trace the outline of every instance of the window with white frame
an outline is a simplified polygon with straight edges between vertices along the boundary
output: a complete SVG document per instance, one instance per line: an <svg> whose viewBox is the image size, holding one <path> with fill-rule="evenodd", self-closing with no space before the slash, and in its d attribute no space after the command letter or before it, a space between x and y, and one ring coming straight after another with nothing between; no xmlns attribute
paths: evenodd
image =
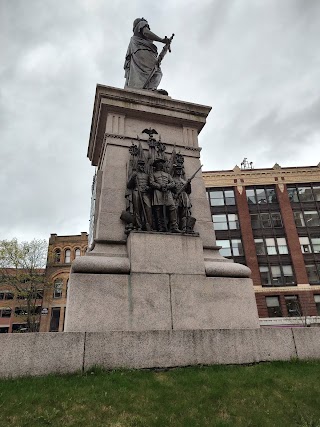
<svg viewBox="0 0 320 427"><path fill-rule="evenodd" d="M277 238L258 238L254 239L256 248L256 251L257 255L277 255L288 254L288 249L287 245L286 240L287 239L279 237Z"/></svg>
<svg viewBox="0 0 320 427"><path fill-rule="evenodd" d="M75 250L75 257L79 257L81 254L81 252L79 248L78 248L76 249Z"/></svg>
<svg viewBox="0 0 320 427"><path fill-rule="evenodd" d="M213 206L235 205L235 198L233 189L228 190L224 189L220 190L210 190L209 193L210 205Z"/></svg>
<svg viewBox="0 0 320 427"><path fill-rule="evenodd" d="M239 229L239 224L238 215L236 214L214 214L213 213L212 218L214 225L214 229L217 230Z"/></svg>
<svg viewBox="0 0 320 427"><path fill-rule="evenodd" d="M70 249L66 249L65 252L65 263L70 263L71 261L71 251Z"/></svg>
<svg viewBox="0 0 320 427"><path fill-rule="evenodd" d="M313 250L313 253L320 253L320 238L318 237L311 237L311 241Z"/></svg>
<svg viewBox="0 0 320 427"><path fill-rule="evenodd" d="M242 243L241 239L226 239L224 240L217 240L216 242L217 246L221 246L220 253L223 256L229 257L232 256L242 256L244 255Z"/></svg>
<svg viewBox="0 0 320 427"><path fill-rule="evenodd" d="M261 281L262 286L283 286L294 285L295 281L292 266L290 265L278 265L264 266L259 266Z"/></svg>
<svg viewBox="0 0 320 427"><path fill-rule="evenodd" d="M295 223L297 227L305 227L305 223L303 215L304 214L300 211L295 211L294 213L294 217Z"/></svg>
<svg viewBox="0 0 320 427"><path fill-rule="evenodd" d="M282 313L280 303L279 297L277 296L268 296L270 297L266 297L266 304L268 312L268 317L282 317Z"/></svg>
<svg viewBox="0 0 320 427"><path fill-rule="evenodd" d="M299 240L302 253L310 253L311 251L311 249L309 237L299 237Z"/></svg>

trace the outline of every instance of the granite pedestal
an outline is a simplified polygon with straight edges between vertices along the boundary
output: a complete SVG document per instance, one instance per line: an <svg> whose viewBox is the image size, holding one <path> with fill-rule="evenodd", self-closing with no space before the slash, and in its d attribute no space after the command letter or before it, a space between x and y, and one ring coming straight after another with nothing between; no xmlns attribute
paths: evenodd
<svg viewBox="0 0 320 427"><path fill-rule="evenodd" d="M93 199L90 248L86 256L77 259L73 262L69 283L65 330L69 332L148 331L158 330L259 328L259 322L249 268L222 257L216 244L212 221L204 183L199 170L192 182L192 215L197 219L193 234L179 234L148 232L132 232L126 237L124 224L120 219L121 212L126 209L126 185L128 174L129 148L133 143L141 143L143 150L148 151L148 140L142 131L147 128L156 129L169 154L174 150L183 154L187 179L200 167L200 149L198 143L198 135L204 125L211 107L175 100L169 97L146 91L113 88L99 85L96 94L88 152L88 156L97 169Z"/></svg>

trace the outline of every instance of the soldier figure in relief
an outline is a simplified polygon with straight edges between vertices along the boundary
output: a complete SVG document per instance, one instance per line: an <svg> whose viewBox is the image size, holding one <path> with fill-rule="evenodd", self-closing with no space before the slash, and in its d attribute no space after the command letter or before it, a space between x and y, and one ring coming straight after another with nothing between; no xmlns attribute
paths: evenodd
<svg viewBox="0 0 320 427"><path fill-rule="evenodd" d="M191 193L191 184L190 180L185 181L181 176L183 171L182 166L176 165L174 169L174 175L173 179L176 187L174 195L173 195L175 200L178 219L178 223L179 227L182 232L187 232L187 220L189 211L192 207L189 196Z"/></svg>
<svg viewBox="0 0 320 427"><path fill-rule="evenodd" d="M161 159L156 159L153 164L156 170L150 176L150 185L153 189L153 193L152 204L155 208L159 232L170 231L176 233L180 232L177 222L177 214L172 192L175 188L175 183L170 174L164 171L164 166L165 160ZM167 209L169 214L169 230L167 230Z"/></svg>
<svg viewBox="0 0 320 427"><path fill-rule="evenodd" d="M152 228L152 215L151 200L149 192L150 190L149 175L145 171L145 161L139 158L137 165L138 170L133 172L129 179L127 183L127 188L132 190L132 198L133 208L134 224L135 228L139 230L147 229L149 232Z"/></svg>

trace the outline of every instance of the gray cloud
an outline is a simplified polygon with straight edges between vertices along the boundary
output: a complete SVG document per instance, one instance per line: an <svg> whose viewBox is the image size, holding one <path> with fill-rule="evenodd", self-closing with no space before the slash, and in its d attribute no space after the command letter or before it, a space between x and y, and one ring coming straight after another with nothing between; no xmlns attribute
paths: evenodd
<svg viewBox="0 0 320 427"><path fill-rule="evenodd" d="M123 64L134 17L143 16L149 20L152 30L161 36L175 34L172 54L166 57L163 64L164 77L161 86L167 89L172 97L213 106L207 125L200 136L204 169L230 169L247 157L258 167L271 167L276 161L283 166L313 164L320 162L319 135L319 110L320 54L318 50L320 2L316 0L270 0L266 2L245 1L182 0L157 2L135 1L76 0L58 3L54 0L3 0L0 4L0 37L1 49L0 78L0 113L1 161L0 188L2 200L0 214L0 238L18 238L47 237L52 231L61 234L75 234L88 229L91 179L94 172L86 155L96 83L123 87Z"/></svg>

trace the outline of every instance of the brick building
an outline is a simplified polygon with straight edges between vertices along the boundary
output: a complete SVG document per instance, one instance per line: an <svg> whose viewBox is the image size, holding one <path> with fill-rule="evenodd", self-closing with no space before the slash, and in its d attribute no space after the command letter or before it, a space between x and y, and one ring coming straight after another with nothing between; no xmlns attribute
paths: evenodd
<svg viewBox="0 0 320 427"><path fill-rule="evenodd" d="M2 282L0 285L0 333L23 332L27 331L26 316L23 314L27 311L26 303L23 294L19 293L17 287L8 282ZM40 316L42 306L43 294L43 289L40 288L34 292L34 297L32 300L32 309L34 309L34 314L33 319L37 330L39 328ZM16 270L10 268L5 269L6 275L16 276ZM45 275L45 269L40 269L36 272L41 276ZM23 276L24 270L21 270L21 277Z"/></svg>
<svg viewBox="0 0 320 427"><path fill-rule="evenodd" d="M88 242L88 234L83 231L80 235L58 236L55 234L51 234L48 247L48 254L46 270L46 274L49 280L52 284L52 287L48 287L44 292L42 304L42 311L40 325L40 332L58 332L63 331L65 314L69 274L72 261L79 256L83 256L87 250Z"/></svg>
<svg viewBox="0 0 320 427"><path fill-rule="evenodd" d="M88 234L82 231L81 235L58 236L52 233L49 240L46 269L39 270L39 274L45 275L47 284L44 289L39 289L35 303L38 316L40 332L59 331L63 331L67 292L68 282L71 264L76 257L84 255L87 249L88 243ZM24 314L24 307L25 303L17 291L15 287L9 284L3 283L0 286L0 333L23 332L27 332L26 317Z"/></svg>
<svg viewBox="0 0 320 427"><path fill-rule="evenodd" d="M222 255L249 266L252 271L252 277L261 325L290 325L315 324L320 323L320 273L320 165L309 167L290 167L282 168L276 163L273 168L261 169L241 168L237 166L232 170L204 172L203 176L207 190L218 245L222 247L220 251Z"/></svg>
<svg viewBox="0 0 320 427"><path fill-rule="evenodd" d="M222 255L249 266L252 271L252 277L261 325L287 325L320 324L320 166L282 168L276 164L273 168L259 169L241 169L237 166L232 170L203 172L217 240ZM84 255L88 245L88 234L84 232L80 235L60 236L52 234L49 240L47 267L44 271L52 285L39 295L38 305L41 309L40 332L63 331L68 281L71 263L75 257ZM23 316L18 312L21 305L13 288L4 285L0 286L0 332L14 332L24 330Z"/></svg>

